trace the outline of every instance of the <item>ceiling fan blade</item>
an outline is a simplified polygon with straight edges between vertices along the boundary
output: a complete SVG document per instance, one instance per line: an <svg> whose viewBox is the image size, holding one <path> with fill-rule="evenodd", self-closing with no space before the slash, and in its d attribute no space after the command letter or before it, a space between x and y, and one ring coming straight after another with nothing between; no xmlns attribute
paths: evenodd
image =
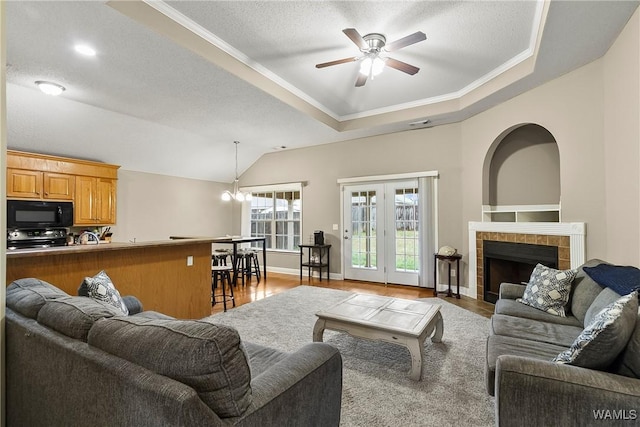
<svg viewBox="0 0 640 427"><path fill-rule="evenodd" d="M419 70L419 68L414 66L392 58L385 58L386 65L390 67L406 73L412 75L416 74Z"/></svg>
<svg viewBox="0 0 640 427"><path fill-rule="evenodd" d="M329 62L318 64L314 67L318 68L322 68L335 65L356 61L361 58L357 57L349 57L351 58L346 58Z"/></svg>
<svg viewBox="0 0 640 427"><path fill-rule="evenodd" d="M355 87L360 87L364 86L367 80L368 76L361 73L358 73L358 77L355 84Z"/></svg>
<svg viewBox="0 0 640 427"><path fill-rule="evenodd" d="M383 49L389 52L401 49L412 44L426 40L426 35L422 32L419 31L407 36L385 45Z"/></svg>
<svg viewBox="0 0 640 427"><path fill-rule="evenodd" d="M369 45L368 44L364 39L358 32L356 29L352 28L346 28L348 29L343 29L343 32L357 45L359 49L369 49Z"/></svg>

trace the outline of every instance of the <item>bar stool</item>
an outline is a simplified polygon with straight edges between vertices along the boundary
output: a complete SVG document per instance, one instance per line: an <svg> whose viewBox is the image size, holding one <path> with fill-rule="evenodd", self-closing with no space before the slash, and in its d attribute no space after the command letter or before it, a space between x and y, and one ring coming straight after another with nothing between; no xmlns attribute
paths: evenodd
<svg viewBox="0 0 640 427"><path fill-rule="evenodd" d="M235 274L240 275L242 282L242 286L245 286L245 280L247 264L247 257L248 251L244 249L237 250L237 256L235 260ZM236 277L234 275L234 280Z"/></svg>
<svg viewBox="0 0 640 427"><path fill-rule="evenodd" d="M245 256L245 263L246 273L250 281L252 274L256 274L255 275L259 284L261 277L260 268L258 258L258 254L255 250L250 250Z"/></svg>
<svg viewBox="0 0 640 427"><path fill-rule="evenodd" d="M229 255L229 253L225 251L219 251L221 252L215 251L217 252L212 255L212 261L214 266L222 265L227 266L227 258Z"/></svg>
<svg viewBox="0 0 640 427"><path fill-rule="evenodd" d="M235 307L235 303L233 287L230 274L233 269L231 266L221 265L212 265L211 269L212 271L212 306L216 304L216 298L220 298L223 303L223 306L225 313L227 309L226 304L228 300L232 301L232 306ZM222 290L222 294L216 294L215 291L218 285L218 281L220 282L220 286ZM226 288L228 284L230 295L226 295Z"/></svg>

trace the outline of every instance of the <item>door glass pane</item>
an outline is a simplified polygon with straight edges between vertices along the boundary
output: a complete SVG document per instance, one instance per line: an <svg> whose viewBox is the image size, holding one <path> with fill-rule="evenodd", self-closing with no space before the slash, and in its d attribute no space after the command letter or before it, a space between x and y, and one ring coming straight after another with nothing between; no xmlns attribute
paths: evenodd
<svg viewBox="0 0 640 427"><path fill-rule="evenodd" d="M397 189L395 193L395 228L395 237L396 259L395 265L396 271L414 272L418 271L419 248L418 211L418 188L406 188L404 189Z"/></svg>
<svg viewBox="0 0 640 427"><path fill-rule="evenodd" d="M351 214L352 222L351 227L352 233L352 268L374 269L377 267L376 246L376 191L351 192Z"/></svg>

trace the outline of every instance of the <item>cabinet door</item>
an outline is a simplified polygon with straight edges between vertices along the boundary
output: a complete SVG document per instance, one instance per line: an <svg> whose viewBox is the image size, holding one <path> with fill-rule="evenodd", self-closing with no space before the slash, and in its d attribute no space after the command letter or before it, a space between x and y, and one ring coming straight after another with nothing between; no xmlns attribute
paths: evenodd
<svg viewBox="0 0 640 427"><path fill-rule="evenodd" d="M40 199L42 196L43 172L8 168L7 169L7 197L26 198Z"/></svg>
<svg viewBox="0 0 640 427"><path fill-rule="evenodd" d="M74 201L74 225L92 225L96 223L95 209L95 198L97 179L91 177L77 176L75 182L75 189L76 191Z"/></svg>
<svg viewBox="0 0 640 427"><path fill-rule="evenodd" d="M71 175L62 174L45 172L43 176L44 199L69 200L73 200L75 184L75 177Z"/></svg>
<svg viewBox="0 0 640 427"><path fill-rule="evenodd" d="M98 223L102 225L115 224L116 210L115 187L115 183L113 180L109 179L98 178L96 186L96 218Z"/></svg>

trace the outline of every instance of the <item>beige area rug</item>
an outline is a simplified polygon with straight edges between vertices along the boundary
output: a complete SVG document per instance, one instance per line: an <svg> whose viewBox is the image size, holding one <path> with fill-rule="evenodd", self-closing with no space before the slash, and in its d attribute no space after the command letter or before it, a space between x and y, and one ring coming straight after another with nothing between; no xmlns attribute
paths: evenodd
<svg viewBox="0 0 640 427"><path fill-rule="evenodd" d="M444 323L444 334L441 344L426 340L422 382L411 381L407 375L411 365L409 351L403 347L385 343L355 338L343 333L325 330L324 341L337 347L342 354L344 367L341 426L494 426L494 399L485 393L484 374L485 342L489 328L489 320L439 299L426 299L425 301L441 304ZM346 298L351 292L306 286L299 287L210 317L211 321L236 327L242 339L288 351L293 351L312 341L312 331L316 318L315 313Z"/></svg>

